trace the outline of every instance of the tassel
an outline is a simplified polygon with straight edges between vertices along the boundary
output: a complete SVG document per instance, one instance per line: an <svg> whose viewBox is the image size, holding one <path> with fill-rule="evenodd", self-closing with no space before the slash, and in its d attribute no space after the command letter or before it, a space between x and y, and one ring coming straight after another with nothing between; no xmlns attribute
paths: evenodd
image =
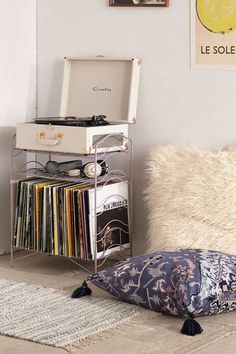
<svg viewBox="0 0 236 354"><path fill-rule="evenodd" d="M193 336L199 334L201 334L203 331L202 327L200 325L196 320L192 319L186 319L181 330L181 333L186 335Z"/></svg>
<svg viewBox="0 0 236 354"><path fill-rule="evenodd" d="M71 296L71 298L78 298L86 296L90 296L92 294L92 290L88 287L86 281L84 281L81 287L78 288L74 290L74 291Z"/></svg>

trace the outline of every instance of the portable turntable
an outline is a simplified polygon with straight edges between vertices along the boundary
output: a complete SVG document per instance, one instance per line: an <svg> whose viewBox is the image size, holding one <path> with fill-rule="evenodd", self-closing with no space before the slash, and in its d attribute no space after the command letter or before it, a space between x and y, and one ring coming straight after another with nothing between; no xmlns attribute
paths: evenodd
<svg viewBox="0 0 236 354"><path fill-rule="evenodd" d="M25 123L21 123L17 125L16 144L17 148L70 153L87 154L93 154L95 145L99 139L105 138L108 135L112 135L110 139L105 139L104 147L101 143L98 152L103 152L107 147L111 151L115 151L125 147L125 140L121 136L128 136L128 124L136 122L136 115L138 96L140 69L141 64L140 60L131 58L125 59L98 57L92 58L64 58L64 73L59 117L49 118L40 118L33 122ZM119 138L118 142L114 137L115 133Z"/></svg>
<svg viewBox="0 0 236 354"><path fill-rule="evenodd" d="M43 118L39 118L35 119L35 123L40 124L49 124L53 125L70 126L76 126L76 127L80 126L85 127L98 126L102 126L110 124L106 119L106 115L100 115L96 116L94 115L91 117L82 117L84 118L78 117L63 117L58 118L58 117Z"/></svg>

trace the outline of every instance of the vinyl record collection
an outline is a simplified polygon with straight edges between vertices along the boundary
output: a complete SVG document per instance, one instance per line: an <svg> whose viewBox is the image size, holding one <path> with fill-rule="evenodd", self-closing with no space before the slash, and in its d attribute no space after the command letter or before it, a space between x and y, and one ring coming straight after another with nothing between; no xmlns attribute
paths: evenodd
<svg viewBox="0 0 236 354"><path fill-rule="evenodd" d="M101 258L114 251L129 247L128 209L128 186L126 182L120 182L99 186L96 192L97 201L96 208L94 204L95 200L94 196L95 190L93 183L84 184L80 184L73 182L58 181L40 178L42 179L26 179L17 182L16 210L14 235L13 240L13 246L39 252L43 252L55 255L60 255L87 260L94 259L95 252L97 252L97 256ZM96 233L94 227L94 218L97 218L97 228ZM94 234L97 238L97 248L94 247Z"/></svg>

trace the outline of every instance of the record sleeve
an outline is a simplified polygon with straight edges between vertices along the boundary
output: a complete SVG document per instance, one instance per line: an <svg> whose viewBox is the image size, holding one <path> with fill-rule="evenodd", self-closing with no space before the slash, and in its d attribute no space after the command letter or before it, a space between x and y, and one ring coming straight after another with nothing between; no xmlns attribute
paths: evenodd
<svg viewBox="0 0 236 354"><path fill-rule="evenodd" d="M94 254L97 247L97 257L102 258L114 252L130 247L129 238L129 222L128 207L129 203L128 198L128 182L119 182L102 186L97 189L97 197L96 195L97 204L95 209L94 196L95 190L93 189L89 190L89 211L90 233L91 249L92 259L94 259ZM97 230L95 230L94 218L97 217Z"/></svg>

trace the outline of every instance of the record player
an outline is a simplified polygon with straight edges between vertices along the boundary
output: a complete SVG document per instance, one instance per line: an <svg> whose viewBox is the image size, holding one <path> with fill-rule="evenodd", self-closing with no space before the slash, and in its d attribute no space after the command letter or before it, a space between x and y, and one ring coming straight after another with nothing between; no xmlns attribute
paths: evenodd
<svg viewBox="0 0 236 354"><path fill-rule="evenodd" d="M94 115L91 117L82 118L74 117L66 117L60 118L56 117L46 118L39 118L35 119L35 123L40 124L60 125L61 126L74 126L79 127L77 126L83 127L102 126L110 124L106 119L106 115Z"/></svg>
<svg viewBox="0 0 236 354"><path fill-rule="evenodd" d="M84 154L93 154L95 151L95 146L98 141L101 141L96 152L111 151L115 151L125 147L126 141L122 137L128 137L128 123L135 123L138 98L139 81L141 60L130 58L125 59L113 58L108 58L99 56L94 58L64 58L64 73L60 106L60 113L58 117L51 117L37 118L34 122L20 123L17 125L16 144L17 148L47 151Z"/></svg>

